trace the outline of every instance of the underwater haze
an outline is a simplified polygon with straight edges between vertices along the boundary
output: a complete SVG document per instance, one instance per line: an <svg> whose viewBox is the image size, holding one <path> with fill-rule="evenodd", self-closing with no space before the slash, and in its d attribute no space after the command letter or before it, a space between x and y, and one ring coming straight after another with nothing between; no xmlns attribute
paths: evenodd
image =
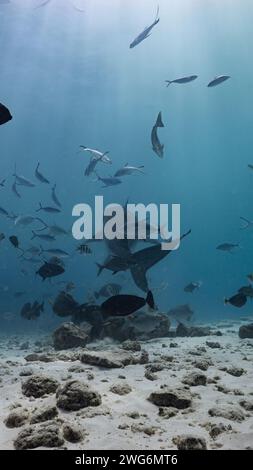
<svg viewBox="0 0 253 470"><path fill-rule="evenodd" d="M189 304L197 324L252 314L251 294L241 308L228 301L243 286L252 286L246 276L253 272L252 254L253 226L242 229L245 223L240 217L253 220L252 192L253 180L252 132L253 123L252 108L253 71L251 54L253 5L251 0L159 0L159 21L152 29L149 36L131 49L130 44L144 29L155 21L158 3L154 0L53 0L45 3L33 0L12 0L8 3L0 2L0 37L1 43L0 100L11 112L13 119L0 126L0 180L5 180L0 190L0 232L4 237L0 242L0 327L3 332L51 330L62 320L51 310L54 299L69 283L73 283L70 293L80 303L101 303L104 299L94 299L94 293L107 283L117 283L122 287L121 293L145 297L144 293L135 283L128 270L114 274L105 268L98 277L98 264L104 264L109 251L104 242L88 243L83 253L78 249L82 243L74 239L71 234L73 205L80 203L94 204L95 195L103 195L105 203L181 204L181 234L191 230L178 249L153 266L147 273L148 284L160 312L166 312L179 305ZM65 251L70 256L53 261L65 272L44 281L37 271L51 258L46 250ZM121 184L104 188L97 176L104 178L111 176L127 163L135 167L144 166L143 173L121 177ZM92 155L80 149L80 145L108 153L112 164L97 163L97 173L84 174ZM158 139L165 148L162 159L152 149L151 132L160 111L164 128L157 128ZM44 303L44 311L35 319L29 320L19 315L24 304L35 302ZM50 241L36 237L32 240L33 233L48 234L48 227L57 225L67 232ZM29 216L42 219L46 226L37 220L23 226L17 222L18 216ZM167 88L166 81L198 75L191 83L171 83ZM231 77L216 86L206 86L216 77L223 75ZM50 182L41 182L34 173L39 162L39 172ZM192 293L184 290L191 282L200 284ZM136 245L134 252L151 245L144 242ZM230 249L216 249L224 243L236 245ZM57 209L61 212L40 210L40 205ZM39 248L36 256L29 251L31 246ZM22 183L21 177L36 186Z"/></svg>

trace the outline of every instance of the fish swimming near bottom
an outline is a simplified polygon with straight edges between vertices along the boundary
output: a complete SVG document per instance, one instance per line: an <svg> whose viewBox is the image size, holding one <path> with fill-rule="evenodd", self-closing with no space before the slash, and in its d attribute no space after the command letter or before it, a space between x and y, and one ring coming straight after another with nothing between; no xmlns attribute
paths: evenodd
<svg viewBox="0 0 253 470"><path fill-rule="evenodd" d="M184 304L182 305L176 306L176 307L169 310L168 312L168 316L175 320L179 322L187 321L187 322L191 321L192 317L194 313L193 311L188 304Z"/></svg>
<svg viewBox="0 0 253 470"><path fill-rule="evenodd" d="M134 295L119 295L113 296L108 299L104 302L103 302L101 306L101 310L102 314L106 317L115 316L126 316L130 315L145 306L147 304L154 311L155 307L152 291L148 291L146 298L139 297Z"/></svg>
<svg viewBox="0 0 253 470"><path fill-rule="evenodd" d="M51 278L62 274L66 271L65 270L61 265L57 264L49 263L50 262L45 262L39 269L36 273L37 274L41 277L43 281L47 278Z"/></svg>
<svg viewBox="0 0 253 470"><path fill-rule="evenodd" d="M79 307L79 305L77 301L68 293L64 291L61 291L57 296L52 305L53 312L60 317L64 317L73 315Z"/></svg>
<svg viewBox="0 0 253 470"><path fill-rule="evenodd" d="M100 290L96 292L95 290L94 295L97 300L100 297L107 297L119 294L122 288L119 284L113 283L109 283L98 289Z"/></svg>
<svg viewBox="0 0 253 470"><path fill-rule="evenodd" d="M238 293L233 296L229 298L225 298L224 301L225 304L229 304L228 303L235 307L239 308L243 307L246 304L247 300L247 296L242 293Z"/></svg>
<svg viewBox="0 0 253 470"><path fill-rule="evenodd" d="M32 304L29 302L25 304L22 308L20 313L22 318L24 318L28 320L34 320L40 316L40 313L44 311L44 303L43 301L40 305L39 302L36 301Z"/></svg>

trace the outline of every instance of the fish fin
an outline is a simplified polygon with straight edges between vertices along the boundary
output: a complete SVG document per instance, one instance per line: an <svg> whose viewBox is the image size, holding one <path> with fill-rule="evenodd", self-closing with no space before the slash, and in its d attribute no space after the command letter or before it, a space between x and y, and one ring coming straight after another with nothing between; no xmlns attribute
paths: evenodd
<svg viewBox="0 0 253 470"><path fill-rule="evenodd" d="M167 83L167 88L172 82L173 81L166 80L165 82Z"/></svg>
<svg viewBox="0 0 253 470"><path fill-rule="evenodd" d="M98 271L97 276L99 276L104 269L104 266L98 263L96 263L97 267L98 267Z"/></svg>
<svg viewBox="0 0 253 470"><path fill-rule="evenodd" d="M94 294L95 299L98 299L99 297L99 293L95 291Z"/></svg>
<svg viewBox="0 0 253 470"><path fill-rule="evenodd" d="M229 299L225 298L222 300L224 300L224 304L225 306L228 302L229 304Z"/></svg>
<svg viewBox="0 0 253 470"><path fill-rule="evenodd" d="M158 127L164 127L164 125L162 119L162 114L163 113L159 112L155 126Z"/></svg>
<svg viewBox="0 0 253 470"><path fill-rule="evenodd" d="M40 212L38 211L42 210L42 206L40 201L39 204L39 209L36 210L36 212Z"/></svg>
<svg viewBox="0 0 253 470"><path fill-rule="evenodd" d="M154 300L152 292L149 290L147 294L146 301L146 302L153 311L155 308Z"/></svg>
<svg viewBox="0 0 253 470"><path fill-rule="evenodd" d="M159 5L158 3L157 10L155 19L155 23L158 23L160 21L159 14Z"/></svg>

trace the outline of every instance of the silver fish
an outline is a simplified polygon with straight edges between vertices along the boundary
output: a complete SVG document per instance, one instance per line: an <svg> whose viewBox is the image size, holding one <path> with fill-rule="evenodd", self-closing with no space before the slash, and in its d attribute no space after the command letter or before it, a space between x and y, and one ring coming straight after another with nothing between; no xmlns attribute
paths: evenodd
<svg viewBox="0 0 253 470"><path fill-rule="evenodd" d="M16 179L15 179L13 184L12 186L12 190L16 197L21 198L21 196L19 192L17 190Z"/></svg>
<svg viewBox="0 0 253 470"><path fill-rule="evenodd" d="M43 211L49 213L57 213L61 212L61 210L57 208L49 206L45 206L43 207L40 202L39 205L39 209L36 210L36 212L38 212L42 210Z"/></svg>
<svg viewBox="0 0 253 470"><path fill-rule="evenodd" d="M156 17L154 21L151 25L147 27L134 39L130 45L130 48L134 48L135 47L144 40L148 37L150 36L151 32L152 29L157 25L160 20L159 16L158 18L159 12L159 7L158 5Z"/></svg>
<svg viewBox="0 0 253 470"><path fill-rule="evenodd" d="M52 187L52 190L51 195L52 199L57 206L61 208L62 205L61 204L56 194L56 184Z"/></svg>
<svg viewBox="0 0 253 470"><path fill-rule="evenodd" d="M33 235L31 239L38 238L44 241L46 241L51 242L56 240L55 237L49 234L39 234L33 231L32 232Z"/></svg>
<svg viewBox="0 0 253 470"><path fill-rule="evenodd" d="M163 158L164 152L164 145L161 144L158 137L157 133L157 129L160 128L164 127L164 126L162 119L162 115L160 111L159 113L156 122L152 129L151 136L152 148L155 153L161 158Z"/></svg>
<svg viewBox="0 0 253 470"><path fill-rule="evenodd" d="M41 247L41 251L40 254L44 254L43 253L47 254L51 256L55 256L59 258L66 258L70 256L67 252L60 249L55 248L51 249L46 249L46 250Z"/></svg>
<svg viewBox="0 0 253 470"><path fill-rule="evenodd" d="M112 162L111 160L108 156L109 151L103 152L99 151L99 150L86 147L87 146L80 145L80 151L87 152L91 154L93 159L103 161L101 162L111 164Z"/></svg>
<svg viewBox="0 0 253 470"><path fill-rule="evenodd" d="M98 180L102 182L103 182L104 186L101 187L105 187L114 186L122 183L122 181L118 178L114 177L110 177L104 178L100 177L96 172L97 178Z"/></svg>
<svg viewBox="0 0 253 470"><path fill-rule="evenodd" d="M15 181L20 185L27 187L35 187L35 184L33 183L22 175L18 175L16 172L16 166L15 164L15 168L13 176L15 177Z"/></svg>
<svg viewBox="0 0 253 470"><path fill-rule="evenodd" d="M43 183L49 184L49 180L42 175L43 174L39 172L39 170L40 163L39 161L35 170L35 175L38 180Z"/></svg>
<svg viewBox="0 0 253 470"><path fill-rule="evenodd" d="M190 75L192 76L188 76L172 80L166 80L167 86L167 87L171 84L184 84L189 83L197 79L199 77L196 75Z"/></svg>
<svg viewBox="0 0 253 470"><path fill-rule="evenodd" d="M229 75L220 75L222 76L218 76L213 79L213 80L208 83L207 87L214 87L222 83L232 77L228 76Z"/></svg>
<svg viewBox="0 0 253 470"><path fill-rule="evenodd" d="M131 175L135 173L140 173L144 174L143 170L144 166L143 165L138 167L128 165L128 163L126 163L121 169L117 170L115 174L114 173L114 177L119 177L127 175Z"/></svg>

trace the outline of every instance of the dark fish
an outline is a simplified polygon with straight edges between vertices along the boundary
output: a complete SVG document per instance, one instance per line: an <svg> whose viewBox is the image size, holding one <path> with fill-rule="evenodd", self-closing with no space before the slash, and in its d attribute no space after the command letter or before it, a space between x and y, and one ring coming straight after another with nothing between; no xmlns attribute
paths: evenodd
<svg viewBox="0 0 253 470"><path fill-rule="evenodd" d="M246 229L253 225L253 221L250 220L244 217L240 217L240 218L245 224L240 228L242 229Z"/></svg>
<svg viewBox="0 0 253 470"><path fill-rule="evenodd" d="M38 162L35 172L35 175L38 180L43 183L49 184L49 180L42 175L39 171L40 162Z"/></svg>
<svg viewBox="0 0 253 470"><path fill-rule="evenodd" d="M189 283L186 287L185 285L184 291L189 293L193 293L194 291L195 290L200 288L202 283L199 281L197 282L193 282Z"/></svg>
<svg viewBox="0 0 253 470"><path fill-rule="evenodd" d="M171 80L166 80L167 86L167 87L171 84L175 83L176 84L185 84L193 81L197 79L199 77L196 75L190 75L192 76L188 76L177 79Z"/></svg>
<svg viewBox="0 0 253 470"><path fill-rule="evenodd" d="M34 9L38 9L43 7L47 5L47 4L51 2L51 0L44 0L43 2L38 5L34 7Z"/></svg>
<svg viewBox="0 0 253 470"><path fill-rule="evenodd" d="M109 297L114 295L118 295L122 289L122 286L118 285L120 284L113 283L109 283L105 285L96 292L95 290L94 295L97 300L100 297Z"/></svg>
<svg viewBox="0 0 253 470"><path fill-rule="evenodd" d="M46 262L39 268L39 270L35 273L38 274L43 280L43 281L47 278L49 278L57 276L63 274L65 271L65 269L61 266L58 264L54 264Z"/></svg>
<svg viewBox="0 0 253 470"><path fill-rule="evenodd" d="M209 82L207 86L210 87L214 87L222 83L232 77L226 75L222 75L217 77L216 77L211 81Z"/></svg>
<svg viewBox="0 0 253 470"><path fill-rule="evenodd" d="M72 296L64 291L61 291L57 296L53 304L52 305L53 312L57 315L61 317L71 316L72 315L76 312L79 307L79 305Z"/></svg>
<svg viewBox="0 0 253 470"><path fill-rule="evenodd" d="M237 244L228 243L224 243L219 245L216 247L217 250L229 252L231 253L234 248L240 247L240 246L237 242Z"/></svg>
<svg viewBox="0 0 253 470"><path fill-rule="evenodd" d="M21 196L19 192L17 190L16 178L15 177L14 183L12 185L12 191L15 195L16 197L21 198Z"/></svg>
<svg viewBox="0 0 253 470"><path fill-rule="evenodd" d="M36 212L38 212L42 210L43 211L49 213L60 213L61 211L60 209L53 207L49 206L45 206L43 207L40 202L39 205L39 209L36 210Z"/></svg>
<svg viewBox="0 0 253 470"><path fill-rule="evenodd" d="M92 253L91 247L90 249L89 246L85 244L83 244L79 245L76 249L76 251L77 251L81 254L85 254L85 255L89 254L93 254Z"/></svg>
<svg viewBox="0 0 253 470"><path fill-rule="evenodd" d="M51 195L52 199L57 206L61 208L62 205L61 204L56 194L56 184L52 187L52 190Z"/></svg>
<svg viewBox="0 0 253 470"><path fill-rule="evenodd" d="M22 186L29 187L35 187L35 184L33 183L22 175L18 175L16 172L16 165L15 163L15 168L13 176L15 177L15 182Z"/></svg>
<svg viewBox="0 0 253 470"><path fill-rule="evenodd" d="M95 173L95 169L97 164L99 160L96 159L91 157L90 161L88 165L85 170L85 176L90 176L94 171Z"/></svg>
<svg viewBox="0 0 253 470"><path fill-rule="evenodd" d="M185 305L180 305L176 307L169 310L168 312L168 316L175 320L179 322L186 321L191 321L192 317L194 313L193 311L188 304L183 304Z"/></svg>
<svg viewBox="0 0 253 470"><path fill-rule="evenodd" d="M12 116L8 108L1 103L0 104L0 125L2 125L6 123L12 119Z"/></svg>
<svg viewBox="0 0 253 470"><path fill-rule="evenodd" d="M11 237L10 235L9 240L14 247L14 248L18 249L24 253L24 250L21 249L19 245L19 241L17 237L14 235L12 236Z"/></svg>
<svg viewBox="0 0 253 470"><path fill-rule="evenodd" d="M36 301L32 304L29 302L24 305L21 310L21 317L22 317L28 320L34 320L40 316L40 313L44 311L44 303L43 301L40 305L39 302Z"/></svg>
<svg viewBox="0 0 253 470"><path fill-rule="evenodd" d="M9 217L9 214L4 208L0 207L0 215L3 215Z"/></svg>
<svg viewBox="0 0 253 470"><path fill-rule="evenodd" d="M14 293L14 298L19 298L23 296L26 292L24 291L19 291Z"/></svg>
<svg viewBox="0 0 253 470"><path fill-rule="evenodd" d="M41 251L40 254L44 254L43 253L60 258L66 258L70 256L66 251L57 248L47 249L43 249L43 247L41 247Z"/></svg>
<svg viewBox="0 0 253 470"><path fill-rule="evenodd" d="M156 122L152 129L151 136L152 148L155 153L161 158L163 158L164 152L164 145L161 144L158 137L157 130L159 128L165 127L164 126L162 119L162 115L160 111L159 113Z"/></svg>
<svg viewBox="0 0 253 470"><path fill-rule="evenodd" d="M134 48L135 47L148 37L150 36L151 32L152 29L157 25L160 20L159 16L158 18L159 12L159 7L158 5L156 17L154 21L151 25L147 27L134 39L130 45L130 48Z"/></svg>
<svg viewBox="0 0 253 470"><path fill-rule="evenodd" d="M31 239L38 238L44 241L46 241L51 242L56 240L55 237L49 234L39 234L33 231L32 230L33 237L32 235Z"/></svg>
<svg viewBox="0 0 253 470"><path fill-rule="evenodd" d="M134 253L131 257L131 261L132 265L129 266L132 277L135 283L139 288L145 292L149 291L146 275L147 271L152 267L170 254L172 250L161 250L161 245L160 243L153 246L144 249ZM180 238L182 240L191 233L191 229L189 231L183 234Z"/></svg>
<svg viewBox="0 0 253 470"><path fill-rule="evenodd" d="M238 288L238 293L245 295L247 297L253 298L253 289L252 285L246 285L248 286L244 286L239 289Z"/></svg>
<svg viewBox="0 0 253 470"><path fill-rule="evenodd" d="M245 305L247 301L247 296L242 293L238 293L233 296L229 298L225 298L224 301L225 304L229 303L234 306L238 308L240 308Z"/></svg>
<svg viewBox="0 0 253 470"><path fill-rule="evenodd" d="M147 303L151 309L155 309L154 299L151 291L148 291L146 299L133 295L119 295L113 296L108 299L102 303L101 308L102 313L106 316L126 316L131 314L144 307Z"/></svg>

